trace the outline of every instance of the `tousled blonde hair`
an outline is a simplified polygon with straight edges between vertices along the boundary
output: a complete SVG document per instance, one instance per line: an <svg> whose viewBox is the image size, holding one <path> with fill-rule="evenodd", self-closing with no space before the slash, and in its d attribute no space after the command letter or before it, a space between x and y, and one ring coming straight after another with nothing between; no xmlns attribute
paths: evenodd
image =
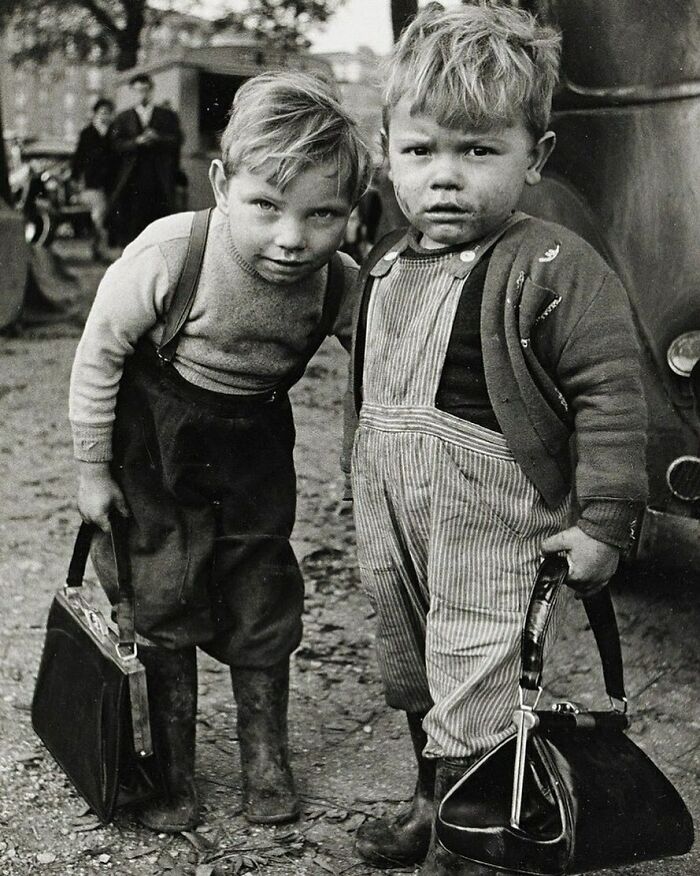
<svg viewBox="0 0 700 876"><path fill-rule="evenodd" d="M479 3L445 11L439 3L432 3L422 9L402 34L385 66L384 111L384 128L388 133L391 110L404 97L411 99L411 111L429 115L445 127L471 127L485 129L514 122L520 116L537 139L548 129L553 91L557 81L560 51L560 36L552 28L542 25L529 13L488 0Z"/></svg>
<svg viewBox="0 0 700 876"><path fill-rule="evenodd" d="M335 163L338 170L339 189L347 193L350 204L355 204L367 188L371 171L370 153L354 121L342 107L333 87L318 76L302 72L269 72L251 78L239 88L234 98L228 123L221 139L222 160L227 176L232 176L243 167L254 173L261 172L280 189L284 189L299 172L320 164Z"/></svg>

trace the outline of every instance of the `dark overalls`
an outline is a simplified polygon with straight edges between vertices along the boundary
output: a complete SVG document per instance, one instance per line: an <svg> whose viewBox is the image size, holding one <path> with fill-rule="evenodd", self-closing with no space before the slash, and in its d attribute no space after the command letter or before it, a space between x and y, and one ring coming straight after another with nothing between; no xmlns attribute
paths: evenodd
<svg viewBox="0 0 700 876"><path fill-rule="evenodd" d="M303 581L289 540L295 519L296 479L293 457L295 430L287 390L300 378L307 363L335 322L342 286L336 266L330 270L322 317L298 368L274 391L254 396L233 395L199 388L181 377L170 362L163 362L153 344L144 338L127 361L119 389L114 430L112 475L123 491L130 510L129 538L137 632L155 645L180 649L195 644L228 665L262 668L279 663L299 645L302 631ZM108 596L114 585L108 539L97 539L92 556ZM171 341L176 343L184 318Z"/></svg>

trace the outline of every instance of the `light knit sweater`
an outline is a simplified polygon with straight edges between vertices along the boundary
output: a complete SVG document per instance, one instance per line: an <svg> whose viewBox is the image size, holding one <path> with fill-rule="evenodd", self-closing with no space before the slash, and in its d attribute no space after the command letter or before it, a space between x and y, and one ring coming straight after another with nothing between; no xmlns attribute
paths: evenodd
<svg viewBox="0 0 700 876"><path fill-rule="evenodd" d="M173 367L195 386L215 391L242 395L269 391L299 365L307 344L321 317L327 279L327 266L293 286L268 283L247 264L234 247L226 218L216 210L212 217L198 288L190 315L183 328ZM152 223L104 274L78 346L71 375L69 410L76 459L90 462L107 461L112 458L112 431L118 390L126 357L132 354L139 339L146 335L157 345L166 313L183 266L193 217L192 212L173 215ZM332 332L349 350L357 265L348 255L341 254L344 266L342 304Z"/></svg>

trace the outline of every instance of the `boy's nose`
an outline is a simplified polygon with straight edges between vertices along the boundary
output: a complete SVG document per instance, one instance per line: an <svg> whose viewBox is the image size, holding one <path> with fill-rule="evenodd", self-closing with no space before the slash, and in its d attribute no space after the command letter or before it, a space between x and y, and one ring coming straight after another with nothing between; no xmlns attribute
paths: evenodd
<svg viewBox="0 0 700 876"><path fill-rule="evenodd" d="M458 159L450 157L442 157L436 159L433 164L433 170L431 183L431 187L435 189L462 189L464 182L461 164Z"/></svg>
<svg viewBox="0 0 700 876"><path fill-rule="evenodd" d="M303 224L294 220L281 221L278 225L275 242L282 249L289 251L296 251L304 248L305 244L305 234Z"/></svg>

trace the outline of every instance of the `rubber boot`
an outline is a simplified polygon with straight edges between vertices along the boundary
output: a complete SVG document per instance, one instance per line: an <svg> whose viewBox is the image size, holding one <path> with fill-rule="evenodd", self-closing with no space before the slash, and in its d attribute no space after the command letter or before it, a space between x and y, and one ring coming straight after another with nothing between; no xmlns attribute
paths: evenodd
<svg viewBox="0 0 700 876"><path fill-rule="evenodd" d="M249 822L256 824L276 824L296 820L301 812L288 759L287 715L289 687L289 659L265 669L231 668L232 685L237 707L237 729L241 762L244 815Z"/></svg>
<svg viewBox="0 0 700 876"><path fill-rule="evenodd" d="M194 776L197 699L197 673L195 648L176 650L141 646L138 651L139 657L146 668L151 724L154 747L164 781L166 796L142 807L136 814L141 824L157 832L174 833L191 829L199 823L199 808Z"/></svg>
<svg viewBox="0 0 700 876"><path fill-rule="evenodd" d="M357 832L355 851L362 860L378 868L401 867L409 866L423 861L428 850L431 834L435 777L435 761L424 757L422 753L427 741L426 735L422 728L423 713L405 713L417 764L417 780L411 804L393 817L378 818L363 824Z"/></svg>
<svg viewBox="0 0 700 876"><path fill-rule="evenodd" d="M495 876L504 872L471 862L446 850L437 838L433 824L429 848L423 865L419 871L419 876ZM434 808L434 818L436 817L439 805L443 798L476 760L472 757L456 758L438 759L436 766Z"/></svg>

